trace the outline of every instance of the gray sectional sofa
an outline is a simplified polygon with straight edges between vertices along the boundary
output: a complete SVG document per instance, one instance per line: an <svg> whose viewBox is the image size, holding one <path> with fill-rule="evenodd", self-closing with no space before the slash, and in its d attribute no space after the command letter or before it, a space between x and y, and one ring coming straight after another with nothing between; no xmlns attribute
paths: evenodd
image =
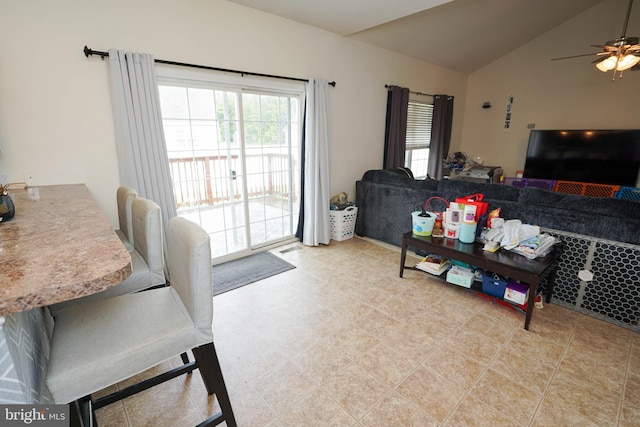
<svg viewBox="0 0 640 427"><path fill-rule="evenodd" d="M399 246L403 235L412 229L411 212L421 209L429 197L438 196L450 201L470 194L483 193L490 209L501 208L501 218L516 219L535 225L566 242L566 249L561 259L552 302L640 332L640 202L621 199L590 197L552 192L532 187L521 189L503 184L487 184L457 180L415 180L406 175L387 170L369 170L356 183L356 205L358 209L355 231L356 235L368 237ZM584 282L577 276L580 270L593 271L593 281ZM445 203L435 200L430 203L429 210L442 211Z"/></svg>

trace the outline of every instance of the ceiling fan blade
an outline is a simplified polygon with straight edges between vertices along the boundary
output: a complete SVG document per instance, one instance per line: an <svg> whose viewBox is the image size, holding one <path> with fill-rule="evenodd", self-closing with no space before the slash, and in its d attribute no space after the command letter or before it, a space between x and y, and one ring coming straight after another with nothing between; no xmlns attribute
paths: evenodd
<svg viewBox="0 0 640 427"><path fill-rule="evenodd" d="M551 59L552 61L568 59L580 57L583 57L597 55L597 53L588 53L590 54L585 54L569 56L564 57L554 58Z"/></svg>

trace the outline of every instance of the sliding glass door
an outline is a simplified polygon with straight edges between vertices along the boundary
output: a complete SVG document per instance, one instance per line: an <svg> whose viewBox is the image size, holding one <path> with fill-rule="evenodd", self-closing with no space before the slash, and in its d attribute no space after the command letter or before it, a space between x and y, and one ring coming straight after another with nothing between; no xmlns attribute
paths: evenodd
<svg viewBox="0 0 640 427"><path fill-rule="evenodd" d="M293 238L298 221L299 203L300 122L302 97L301 93L286 93L234 87L217 87L213 85L190 82L162 81L159 87L164 128L178 214L202 225L211 237L213 258L224 260L241 256L257 248Z"/></svg>

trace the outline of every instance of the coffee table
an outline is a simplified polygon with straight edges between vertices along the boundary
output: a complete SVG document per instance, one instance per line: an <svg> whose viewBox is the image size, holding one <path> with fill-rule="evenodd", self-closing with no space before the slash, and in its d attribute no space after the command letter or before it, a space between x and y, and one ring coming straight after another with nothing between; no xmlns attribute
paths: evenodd
<svg viewBox="0 0 640 427"><path fill-rule="evenodd" d="M550 304L556 274L558 266L558 260L562 253L563 243L556 244L553 249L547 256L531 260L521 255L502 249L492 253L482 249L483 245L479 243L463 243L456 239L417 236L409 232L403 235L401 250L400 273L401 279L405 269L414 270L420 270L412 266L405 266L407 250L410 247L419 249L451 259L466 263L484 270L490 271L520 282L529 285L529 291L526 306L524 329L528 330L534 310L534 304L540 281L547 277L548 286L545 292L545 301Z"/></svg>

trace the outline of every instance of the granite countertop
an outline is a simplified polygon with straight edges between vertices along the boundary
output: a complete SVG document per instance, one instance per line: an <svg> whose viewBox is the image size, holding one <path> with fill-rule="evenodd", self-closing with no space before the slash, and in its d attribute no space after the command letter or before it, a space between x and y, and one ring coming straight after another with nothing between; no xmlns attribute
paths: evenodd
<svg viewBox="0 0 640 427"><path fill-rule="evenodd" d="M0 222L0 316L77 298L104 290L121 282L131 274L131 260L128 252L84 184L33 187L29 189L10 191L9 195L15 204L15 216L12 220Z"/></svg>

